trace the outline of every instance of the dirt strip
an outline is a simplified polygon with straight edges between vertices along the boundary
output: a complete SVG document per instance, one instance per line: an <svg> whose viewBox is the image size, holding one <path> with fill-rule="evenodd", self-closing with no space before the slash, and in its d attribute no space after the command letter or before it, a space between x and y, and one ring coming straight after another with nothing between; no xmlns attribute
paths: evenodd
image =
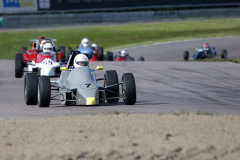
<svg viewBox="0 0 240 160"><path fill-rule="evenodd" d="M29 160L41 160L45 159L52 160L76 160L81 159L88 160L121 160L119 159L138 160L142 159L147 160L182 160L207 159L235 160L240 158L240 116L226 115L210 115L182 114L178 115L170 114L166 115L156 114L150 114L146 115L140 114L131 114L129 115L116 112L115 113L80 116L67 116L44 118L33 118L11 119L0 120L0 160L18 160L22 159Z"/></svg>

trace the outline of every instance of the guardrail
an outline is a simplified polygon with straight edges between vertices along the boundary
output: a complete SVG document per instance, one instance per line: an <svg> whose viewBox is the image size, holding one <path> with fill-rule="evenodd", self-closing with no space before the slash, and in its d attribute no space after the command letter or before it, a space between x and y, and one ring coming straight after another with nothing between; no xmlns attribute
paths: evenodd
<svg viewBox="0 0 240 160"><path fill-rule="evenodd" d="M4 28L5 27L5 23L4 18L0 17L0 28Z"/></svg>
<svg viewBox="0 0 240 160"><path fill-rule="evenodd" d="M46 14L26 15L22 15L2 16L5 20L5 28L15 28L36 27L42 26L59 25L64 25L85 24L108 23L120 23L129 22L152 21L156 21L169 20L178 19L201 18L205 18L228 17L240 17L240 8L229 8L227 9L206 9L184 10L176 10L154 11L150 11L128 12L115 12L93 13L89 13L55 14Z"/></svg>

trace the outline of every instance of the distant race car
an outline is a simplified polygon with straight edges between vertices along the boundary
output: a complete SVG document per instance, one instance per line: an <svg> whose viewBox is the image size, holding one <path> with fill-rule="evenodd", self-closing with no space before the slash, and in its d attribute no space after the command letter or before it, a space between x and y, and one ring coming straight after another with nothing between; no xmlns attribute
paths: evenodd
<svg viewBox="0 0 240 160"><path fill-rule="evenodd" d="M213 47L212 47L207 43L206 42L203 46L203 48L196 48L196 52L193 56L193 60L199 60L208 58L209 59L213 58L217 56L218 56L218 51ZM220 55L222 59L226 59L228 55L227 51L228 50L224 49L221 51L221 55ZM187 51L185 51L183 55L183 59L186 61L189 60L190 56L189 52Z"/></svg>
<svg viewBox="0 0 240 160"><path fill-rule="evenodd" d="M41 37L37 40L29 40L30 46L31 47L28 51L26 47L21 47L19 53L15 55L15 77L17 78L21 78L23 75L24 71L24 67L26 67L28 68L27 72L40 72L39 68L42 68L40 63L47 64L52 64L52 67L58 65L60 66L60 62L61 63L65 61L65 47L60 47L57 51L54 42L56 42L56 39L48 39L44 37ZM43 54L42 49L42 48L45 43L51 43L53 46L53 54ZM47 68L46 66L45 64L45 68ZM47 57L48 59L48 60L46 59ZM57 65L56 63L57 61Z"/></svg>
<svg viewBox="0 0 240 160"><path fill-rule="evenodd" d="M70 47L68 47L67 50L67 57L69 58L73 51L78 51L82 54L85 54L87 57L88 55L89 61L103 61L104 59L104 51L103 47L100 47L96 50L94 50L90 47L78 47L76 48L78 49L74 50Z"/></svg>
<svg viewBox="0 0 240 160"><path fill-rule="evenodd" d="M121 97L126 105L131 105L135 104L136 100L136 89L134 77L132 73L124 73L120 82L119 83L117 72L113 70L106 71L103 78L96 78L95 71L87 66L83 67L73 67L74 57L80 53L73 52L70 56L66 67L61 68L62 72L60 78L54 81L50 81L50 78L47 76L40 76L38 82L38 76L34 73L28 73L25 78L24 91L25 101L27 105L39 105L39 107L49 107L51 100L58 100L61 104L68 105L97 105L105 102L105 100L109 103L117 103ZM98 84L99 80L104 80L104 85ZM99 66L94 70L99 70L103 69L103 66ZM122 92L120 94L120 86Z"/></svg>
<svg viewBox="0 0 240 160"><path fill-rule="evenodd" d="M134 61L134 58L129 56L129 55L128 51L124 50L122 50L116 55L115 56L115 61ZM136 60L139 61L144 61L145 60L144 57L140 57Z"/></svg>
<svg viewBox="0 0 240 160"><path fill-rule="evenodd" d="M87 38L83 38L80 44L75 51L79 51L82 54L86 55L89 59L89 61L100 61L107 60L112 61L113 59L113 54L112 52L108 52L104 53L104 48L102 47L98 47L96 43L93 43L90 47L90 42ZM69 57L73 51L71 47L68 47L67 50L67 56L69 59Z"/></svg>

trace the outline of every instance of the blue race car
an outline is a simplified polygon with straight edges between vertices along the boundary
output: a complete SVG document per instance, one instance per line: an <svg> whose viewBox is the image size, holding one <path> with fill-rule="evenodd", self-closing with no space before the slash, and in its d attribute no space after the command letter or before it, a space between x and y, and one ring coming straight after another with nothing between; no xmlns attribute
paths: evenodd
<svg viewBox="0 0 240 160"><path fill-rule="evenodd" d="M206 42L203 46L203 48L196 48L196 52L197 51L193 56L193 60L199 60L208 58L210 59L216 57L218 55L218 51L213 47L212 47L207 43ZM225 49L223 49L221 53L221 57L222 59L226 59L227 57L227 50ZM185 51L183 55L183 58L185 61L189 60L189 55L190 55L188 51Z"/></svg>
<svg viewBox="0 0 240 160"><path fill-rule="evenodd" d="M85 47L81 46L76 50L80 51L80 53L86 55L90 60L92 58L93 52L92 48L90 47Z"/></svg>

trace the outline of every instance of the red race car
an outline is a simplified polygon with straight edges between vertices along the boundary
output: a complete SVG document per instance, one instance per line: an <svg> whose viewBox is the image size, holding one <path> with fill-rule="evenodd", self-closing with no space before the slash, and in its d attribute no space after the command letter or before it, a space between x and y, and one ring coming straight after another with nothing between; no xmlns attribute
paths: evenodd
<svg viewBox="0 0 240 160"><path fill-rule="evenodd" d="M28 67L28 65L32 65L37 63L41 63L45 58L49 58L56 62L60 62L58 61L64 62L65 60L65 47L60 47L57 51L54 42L56 42L56 39L49 39L45 37L41 37L37 40L31 40L29 41L30 45L30 49L28 51L26 47L21 47L19 53L15 55L15 76L16 78L20 78L23 76L24 68L24 67ZM41 51L42 53L43 45L47 43L48 43L52 44L54 53L56 54L55 58L52 58L55 56L43 54L39 54Z"/></svg>
<svg viewBox="0 0 240 160"><path fill-rule="evenodd" d="M129 55L128 51L124 50L121 50L118 55L115 56L115 61L134 61L134 58L129 56ZM141 58L137 59L139 61L144 61L144 57L139 57Z"/></svg>

